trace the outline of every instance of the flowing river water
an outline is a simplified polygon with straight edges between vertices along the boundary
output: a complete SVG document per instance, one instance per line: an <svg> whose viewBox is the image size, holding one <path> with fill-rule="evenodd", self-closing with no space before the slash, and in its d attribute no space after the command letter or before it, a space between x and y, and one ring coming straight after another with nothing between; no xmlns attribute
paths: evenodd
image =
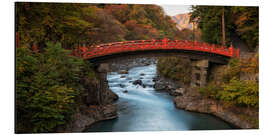
<svg viewBox="0 0 270 135"><path fill-rule="evenodd" d="M191 112L175 108L173 101L173 97L165 92L160 92L156 91L153 87L154 83L153 78L157 75L156 66L157 65L153 64L151 65L132 68L128 71L128 74L120 74L116 72L108 73L107 78L109 85L110 89L115 92L119 96L119 100L116 102L118 111L118 118L111 120L101 121L96 123L89 127L87 131L91 132L95 132L102 131L100 132L114 131L118 132L123 131L168 131L191 130L206 130L229 129L234 129L229 124L211 115ZM144 85L145 84L145 88L140 85L136 85L132 84L135 80L141 79ZM123 92L127 89L127 93Z"/></svg>

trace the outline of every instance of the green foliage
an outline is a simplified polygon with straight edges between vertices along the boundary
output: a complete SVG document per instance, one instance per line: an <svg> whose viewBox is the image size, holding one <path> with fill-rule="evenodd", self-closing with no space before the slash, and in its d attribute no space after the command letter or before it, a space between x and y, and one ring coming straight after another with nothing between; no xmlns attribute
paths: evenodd
<svg viewBox="0 0 270 135"><path fill-rule="evenodd" d="M157 68L159 73L164 76L174 80L178 80L183 82L187 84L190 82L191 78L190 79L191 68L190 61L188 59L184 58L170 57L166 57L168 58L160 58L158 59Z"/></svg>
<svg viewBox="0 0 270 135"><path fill-rule="evenodd" d="M238 105L243 105L247 106L254 107L258 108L259 104L259 98L258 83L257 83L253 81L241 81L235 78L232 78L229 83L223 86L225 90L221 91L221 99L224 101L229 101L233 102Z"/></svg>
<svg viewBox="0 0 270 135"><path fill-rule="evenodd" d="M232 7L232 11L233 23L234 24L236 28L236 32L240 37L243 41L245 41L250 49L253 49L257 47L259 43L258 41L259 39L259 8L257 7Z"/></svg>
<svg viewBox="0 0 270 135"><path fill-rule="evenodd" d="M16 122L16 132L53 132L57 126L62 125L69 120L75 109L76 98L81 91L83 91L83 87L79 80L87 74L90 77L95 77L91 66L86 63L80 58L70 56L70 51L64 50L59 43L54 44L48 43L43 53L35 53L24 46L20 48L16 49Z"/></svg>
<svg viewBox="0 0 270 135"><path fill-rule="evenodd" d="M198 28L202 29L201 30L202 37L201 37L203 41L210 43L221 44L222 42L222 9L223 7L221 6L192 6L192 11L190 20L195 22L198 23ZM230 13L231 15L230 7L224 7L225 10L225 16L226 40L228 45L230 42L230 30L232 27Z"/></svg>
<svg viewBox="0 0 270 135"><path fill-rule="evenodd" d="M237 33L237 34L242 40L246 42L251 49L255 49L258 44L258 7L243 7L234 6L230 7L224 7L225 11L225 21L226 39L227 45L230 45L230 40L232 33ZM191 21L195 21L198 25L201 31L202 36L202 40L203 40L210 43L214 43L221 44L222 38L222 18L221 20L222 14L222 6L192 6Z"/></svg>
<svg viewBox="0 0 270 135"><path fill-rule="evenodd" d="M222 78L225 83L228 83L231 79L235 77L235 78L239 79L240 77L241 66L240 59L236 58L232 58L229 62L229 68L223 73Z"/></svg>
<svg viewBox="0 0 270 135"><path fill-rule="evenodd" d="M206 97L215 99L219 99L220 97L219 93L218 95L219 91L223 90L222 89L222 87L218 86L219 85L213 83L209 83L206 87L200 88L199 89L201 94L205 96Z"/></svg>
<svg viewBox="0 0 270 135"><path fill-rule="evenodd" d="M244 80L239 76L247 74L254 76L257 72L258 74L258 62L257 55L254 56L249 59L238 59L234 58L230 60L229 65L229 66L222 75L222 81L217 84L214 83L215 80L210 80L211 82L205 87L200 89L200 92L204 95L210 98L221 100L226 102L230 104L233 104L241 106L246 106L256 108L258 108L259 104L259 87L258 80Z"/></svg>

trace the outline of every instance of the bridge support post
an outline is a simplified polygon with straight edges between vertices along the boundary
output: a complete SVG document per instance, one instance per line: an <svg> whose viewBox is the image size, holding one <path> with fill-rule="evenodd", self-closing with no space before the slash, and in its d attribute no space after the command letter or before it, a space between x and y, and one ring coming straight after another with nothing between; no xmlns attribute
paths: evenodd
<svg viewBox="0 0 270 135"><path fill-rule="evenodd" d="M99 86L100 84L99 88L97 96L98 96L99 102L100 105L104 105L112 103L117 99L118 99L118 96L113 92L109 89L109 87L107 79L107 73L110 72L110 68L108 67L110 67L108 63L102 63L98 65L97 70L99 81Z"/></svg>
<svg viewBox="0 0 270 135"><path fill-rule="evenodd" d="M99 85L100 91L99 89L98 95L99 103L101 104L105 104L105 100L106 101L104 98L106 97L106 92L109 87L108 84L106 76L107 76L107 72L109 72L109 65L106 63L101 63L100 65L99 63L97 70L99 79L99 83L100 87Z"/></svg>
<svg viewBox="0 0 270 135"><path fill-rule="evenodd" d="M192 64L192 68L191 81L190 86L193 87L202 87L206 86L207 82L207 78L209 62L208 60L197 60L199 61L194 61Z"/></svg>

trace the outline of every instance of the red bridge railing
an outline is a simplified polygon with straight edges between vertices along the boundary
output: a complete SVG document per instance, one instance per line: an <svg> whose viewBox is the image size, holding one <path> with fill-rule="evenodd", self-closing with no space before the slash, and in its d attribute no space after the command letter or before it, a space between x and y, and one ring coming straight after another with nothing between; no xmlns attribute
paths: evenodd
<svg viewBox="0 0 270 135"><path fill-rule="evenodd" d="M138 51L157 50L183 50L196 51L217 54L229 57L239 57L239 49L235 49L231 46L232 47L227 48L223 46L213 44L209 44L200 42L195 42L183 40L169 40L165 38L162 40L140 40L130 41L116 42L103 44L92 46L79 46L73 51L73 55L82 57L84 59L89 59L113 54Z"/></svg>

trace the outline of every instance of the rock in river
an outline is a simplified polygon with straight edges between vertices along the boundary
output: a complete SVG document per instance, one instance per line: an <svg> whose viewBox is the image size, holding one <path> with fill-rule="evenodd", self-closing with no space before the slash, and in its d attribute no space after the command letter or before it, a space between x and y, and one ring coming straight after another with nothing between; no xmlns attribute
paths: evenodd
<svg viewBox="0 0 270 135"><path fill-rule="evenodd" d="M122 84L118 85L122 88L124 88L126 86Z"/></svg>
<svg viewBox="0 0 270 135"><path fill-rule="evenodd" d="M140 84L138 85L142 85L142 81L140 80L136 80L132 83L135 85Z"/></svg>
<svg viewBox="0 0 270 135"><path fill-rule="evenodd" d="M122 74L128 74L128 71L126 70L120 70L119 73Z"/></svg>

